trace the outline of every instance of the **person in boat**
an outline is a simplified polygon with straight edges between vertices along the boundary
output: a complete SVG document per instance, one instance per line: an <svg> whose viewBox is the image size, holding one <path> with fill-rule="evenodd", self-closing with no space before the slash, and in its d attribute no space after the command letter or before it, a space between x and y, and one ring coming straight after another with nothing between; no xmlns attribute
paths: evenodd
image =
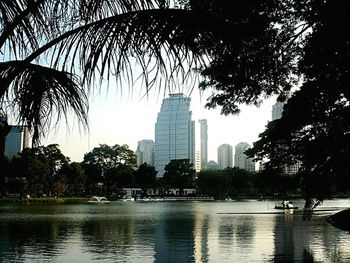
<svg viewBox="0 0 350 263"><path fill-rule="evenodd" d="M285 208L289 209L294 208L294 204L290 201L283 201L282 203L282 207Z"/></svg>

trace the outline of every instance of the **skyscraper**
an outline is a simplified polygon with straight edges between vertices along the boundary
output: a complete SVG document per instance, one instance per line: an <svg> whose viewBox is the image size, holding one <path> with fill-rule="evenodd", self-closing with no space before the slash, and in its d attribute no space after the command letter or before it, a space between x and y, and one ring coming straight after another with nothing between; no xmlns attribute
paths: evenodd
<svg viewBox="0 0 350 263"><path fill-rule="evenodd" d="M277 101L272 107L272 121L279 119L282 117L283 109L285 103ZM293 174L297 173L301 166L301 162L296 162L295 164L287 166L285 166L284 172L287 174Z"/></svg>
<svg viewBox="0 0 350 263"><path fill-rule="evenodd" d="M138 166L144 163L154 166L154 141L152 140L142 140L138 142L138 145L136 153L137 159L137 164Z"/></svg>
<svg viewBox="0 0 350 263"><path fill-rule="evenodd" d="M218 147L218 163L219 169L224 169L228 167L232 167L233 165L233 159L232 150L232 146L228 144L223 144Z"/></svg>
<svg viewBox="0 0 350 263"><path fill-rule="evenodd" d="M11 126L11 130L8 134L5 139L5 148L4 153L7 157L11 158L15 155L16 155L20 152L25 148L29 146L29 139L28 130L26 127L20 126Z"/></svg>
<svg viewBox="0 0 350 263"><path fill-rule="evenodd" d="M280 119L282 116L284 104L285 103L277 101L272 107L272 121L277 120L275 119Z"/></svg>
<svg viewBox="0 0 350 263"><path fill-rule="evenodd" d="M200 149L201 165L201 169L205 169L207 165L208 159L208 135L207 130L208 128L206 119L201 119L200 121L199 119L200 127Z"/></svg>
<svg viewBox="0 0 350 263"><path fill-rule="evenodd" d="M239 168L247 170L253 172L255 171L255 166L252 160L248 158L244 152L251 147L248 143L244 142L239 142L235 147L235 167L239 167Z"/></svg>
<svg viewBox="0 0 350 263"><path fill-rule="evenodd" d="M164 168L171 160L178 159L189 159L195 165L195 123L191 119L192 112L190 110L190 99L181 93L177 94L170 94L169 97L163 100L160 111L158 114L157 121L155 125L155 167L158 172L157 176L162 177L164 174Z"/></svg>

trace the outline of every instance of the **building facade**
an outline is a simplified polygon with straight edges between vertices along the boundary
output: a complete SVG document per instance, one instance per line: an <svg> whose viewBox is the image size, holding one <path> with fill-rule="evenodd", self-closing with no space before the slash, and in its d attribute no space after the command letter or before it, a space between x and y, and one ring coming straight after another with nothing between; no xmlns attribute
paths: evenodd
<svg viewBox="0 0 350 263"><path fill-rule="evenodd" d="M248 143L244 142L239 142L235 147L235 167L236 167L247 170L248 171L254 172L255 170L255 165L253 161L247 157L245 153L244 152L251 147Z"/></svg>
<svg viewBox="0 0 350 263"><path fill-rule="evenodd" d="M136 153L137 159L137 165L139 166L144 163L154 166L154 141L152 140L142 140L138 142L138 145Z"/></svg>
<svg viewBox="0 0 350 263"><path fill-rule="evenodd" d="M232 146L228 144L223 144L218 147L218 165L219 169L224 169L228 167L232 167L233 165L233 154Z"/></svg>
<svg viewBox="0 0 350 263"><path fill-rule="evenodd" d="M191 120L192 114L190 110L190 99L181 93L176 94L170 94L169 97L164 99L157 117L157 121L155 125L155 168L158 172L157 176L161 178L164 174L164 168L171 160L180 159L189 159L195 166L195 123Z"/></svg>
<svg viewBox="0 0 350 263"><path fill-rule="evenodd" d="M206 167L208 160L208 127L207 120L205 119L201 119L200 121L199 119L200 127L200 153L201 165L201 169L206 169Z"/></svg>
<svg viewBox="0 0 350 263"><path fill-rule="evenodd" d="M25 148L29 147L29 135L28 130L26 127L20 126L11 126L11 130L5 138L5 140L4 155L8 157L9 158L11 158L19 153Z"/></svg>
<svg viewBox="0 0 350 263"><path fill-rule="evenodd" d="M272 121L277 120L275 119L280 119L282 116L284 104L285 103L277 101L272 107Z"/></svg>
<svg viewBox="0 0 350 263"><path fill-rule="evenodd" d="M280 119L282 116L284 105L285 103L277 101L272 107L272 121L277 120L275 119ZM292 165L286 166L285 165L284 172L287 174L293 174L297 173L301 166L301 162L298 162Z"/></svg>

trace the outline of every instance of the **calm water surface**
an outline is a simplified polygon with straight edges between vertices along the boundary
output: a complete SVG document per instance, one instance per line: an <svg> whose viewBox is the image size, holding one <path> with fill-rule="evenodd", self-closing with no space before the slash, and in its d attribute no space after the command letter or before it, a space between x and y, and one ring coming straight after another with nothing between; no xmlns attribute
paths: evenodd
<svg viewBox="0 0 350 263"><path fill-rule="evenodd" d="M343 208L350 207L350 200L337 200L327 201L310 221L303 221L300 212L289 213L279 212L273 209L275 202L269 201L256 202L251 201L215 202L161 202L157 203L145 202L112 202L107 204L47 205L32 204L26 205L0 204L0 262L143 262L250 262L350 262L350 233L336 229L324 221L327 216ZM301 200L297 205L302 206Z"/></svg>

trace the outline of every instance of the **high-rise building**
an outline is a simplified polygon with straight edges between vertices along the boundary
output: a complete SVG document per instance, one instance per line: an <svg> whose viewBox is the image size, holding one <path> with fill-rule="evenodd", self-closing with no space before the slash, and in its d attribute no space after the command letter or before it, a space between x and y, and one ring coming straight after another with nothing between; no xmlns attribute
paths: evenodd
<svg viewBox="0 0 350 263"><path fill-rule="evenodd" d="M228 144L223 144L218 147L218 165L219 169L224 169L228 167L232 167L233 165L233 155L232 146Z"/></svg>
<svg viewBox="0 0 350 263"><path fill-rule="evenodd" d="M200 121L199 119L200 127L200 151L201 165L201 169L205 169L208 161L208 129L207 120L205 119L201 119Z"/></svg>
<svg viewBox="0 0 350 263"><path fill-rule="evenodd" d="M247 170L248 171L254 172L255 170L255 166L253 161L247 157L245 153L244 152L250 148L252 147L247 143L245 142L239 142L235 147L235 167L236 167Z"/></svg>
<svg viewBox="0 0 350 263"><path fill-rule="evenodd" d="M279 119L282 117L283 109L285 103L277 101L272 107L272 121ZM298 162L292 165L286 166L285 167L284 172L287 174L293 174L297 173L301 166L301 162Z"/></svg>
<svg viewBox="0 0 350 263"><path fill-rule="evenodd" d="M137 165L139 166L144 163L154 166L154 141L152 140L146 140L146 139L138 142L138 145L136 153L137 159Z"/></svg>
<svg viewBox="0 0 350 263"><path fill-rule="evenodd" d="M20 152L25 148L29 146L29 135L27 127L19 126L11 126L11 130L7 135L5 139L5 146L4 155L8 157L9 158L11 158L16 155Z"/></svg>
<svg viewBox="0 0 350 263"><path fill-rule="evenodd" d="M180 159L189 159L195 165L195 122L191 120L192 113L190 110L190 103L191 99L180 93L177 94L170 94L169 97L163 100L160 111L158 114L157 121L155 125L155 167L158 172L157 176L162 177L164 174L164 168L171 160Z"/></svg>
<svg viewBox="0 0 350 263"><path fill-rule="evenodd" d="M275 119L280 119L282 116L284 104L285 103L277 101L272 107L272 121L277 120Z"/></svg>
<svg viewBox="0 0 350 263"><path fill-rule="evenodd" d="M198 151L197 150L195 154L195 158L194 169L197 171L195 172L200 172L201 168L201 159L200 152Z"/></svg>
<svg viewBox="0 0 350 263"><path fill-rule="evenodd" d="M217 163L213 160L209 160L211 161L208 161L207 166L206 164L207 169L215 170L219 169L219 167Z"/></svg>

